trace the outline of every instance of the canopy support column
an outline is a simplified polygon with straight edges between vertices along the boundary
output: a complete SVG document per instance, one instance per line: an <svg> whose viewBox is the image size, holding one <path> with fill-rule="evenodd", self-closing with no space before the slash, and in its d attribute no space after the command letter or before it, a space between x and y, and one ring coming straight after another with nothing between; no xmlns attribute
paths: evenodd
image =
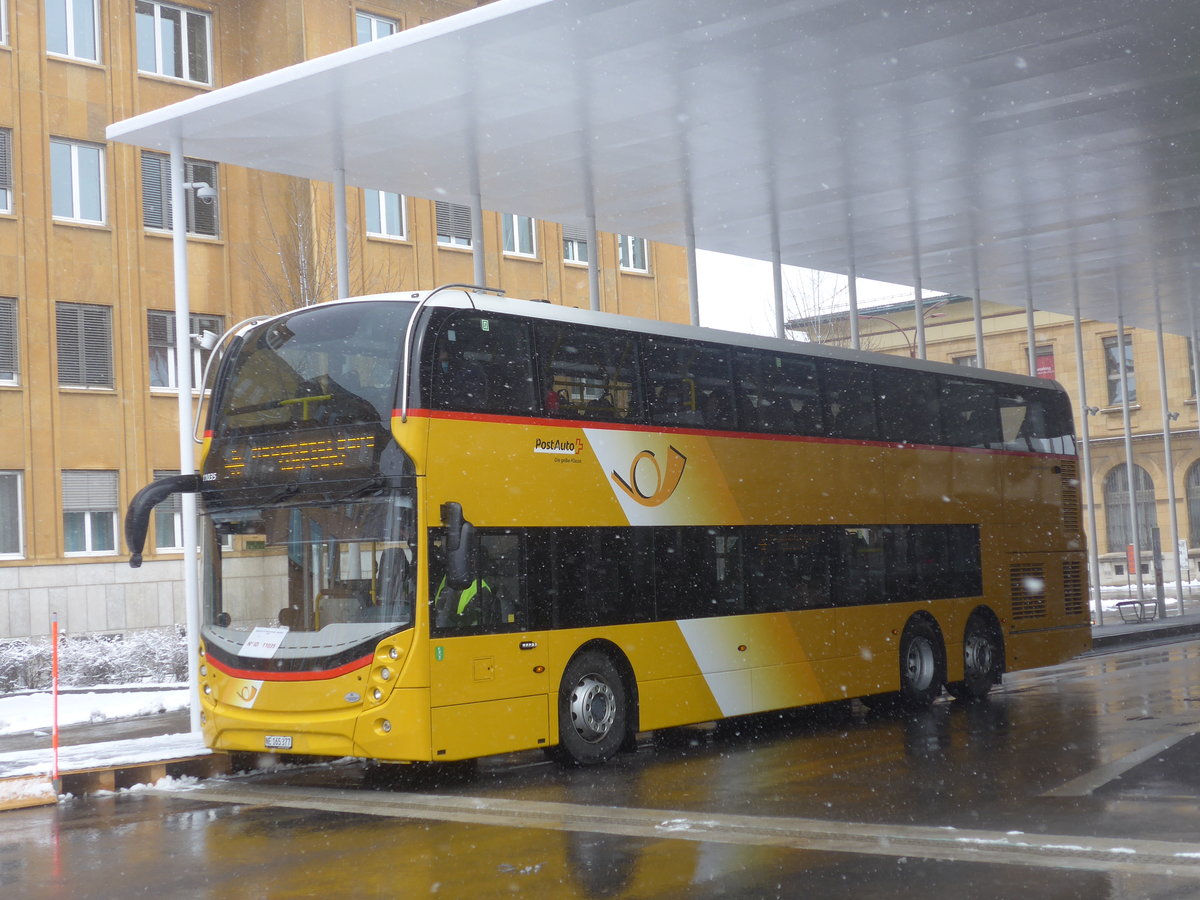
<svg viewBox="0 0 1200 900"><path fill-rule="evenodd" d="M336 259L336 282L337 298L342 299L349 297L348 225L345 168L337 168L334 173L334 200Z"/></svg>
<svg viewBox="0 0 1200 900"><path fill-rule="evenodd" d="M986 368L983 325L982 304L980 294L977 289L972 298L972 310L976 352L976 362L978 368Z"/></svg>
<svg viewBox="0 0 1200 900"><path fill-rule="evenodd" d="M1080 411L1081 447L1083 464L1082 481L1084 489L1084 499L1088 512L1087 548L1088 552L1089 582L1096 625L1103 625L1103 615L1099 567L1098 539L1090 442L1090 408L1088 404L1084 352L1078 291L1076 283L1074 301L1074 331Z"/></svg>
<svg viewBox="0 0 1200 900"><path fill-rule="evenodd" d="M855 263L851 262L847 270L847 276L850 330L850 343L852 348L856 350L861 349L860 329L857 288L857 276Z"/></svg>
<svg viewBox="0 0 1200 900"><path fill-rule="evenodd" d="M470 209L474 284L481 286L486 285L485 259L484 254L484 235L482 211L482 202L480 193L476 191L471 194Z"/></svg>
<svg viewBox="0 0 1200 900"><path fill-rule="evenodd" d="M1175 560L1177 594L1179 601L1179 610L1182 615L1183 587L1182 573L1178 560L1178 550L1179 534L1176 500L1171 432L1172 417L1178 415L1170 412L1169 406L1164 349L1164 334L1157 278L1154 285L1159 386L1162 417L1164 452L1164 466L1166 477L1171 541L1169 550L1166 555ZM1165 599L1158 595L1158 615L1160 619L1166 617Z"/></svg>
<svg viewBox="0 0 1200 900"><path fill-rule="evenodd" d="M781 339L785 337L784 294L782 266L780 250L777 242L773 250L772 264L773 284L773 307L775 326L775 336Z"/></svg>
<svg viewBox="0 0 1200 900"><path fill-rule="evenodd" d="M1117 316L1117 347L1124 430L1124 445L1126 461L1126 475L1128 494L1128 510L1132 543L1134 550L1132 563L1136 579L1138 600L1145 601L1145 591L1141 568L1141 539L1138 526L1131 423L1130 401L1128 387L1128 370L1125 357L1125 341L1124 314Z"/></svg>
<svg viewBox="0 0 1200 900"><path fill-rule="evenodd" d="M598 234L594 212L590 211L587 217L588 276L590 309L597 312L602 309L600 280L599 273L599 257Z"/></svg>
<svg viewBox="0 0 1200 900"><path fill-rule="evenodd" d="M696 256L696 243L694 227L689 217L689 220L685 236L686 244L686 257L690 319L691 324L697 327L700 323L700 318L698 292L698 280Z"/></svg>
<svg viewBox="0 0 1200 900"><path fill-rule="evenodd" d="M170 143L173 265L174 282L176 356L180 469L181 476L195 474L192 419L193 415L189 280L187 250L186 179L182 137L177 129ZM199 627L200 622L197 560L197 505L195 493L181 493L182 551L188 676L190 701L190 731L197 735L201 730L198 681Z"/></svg>

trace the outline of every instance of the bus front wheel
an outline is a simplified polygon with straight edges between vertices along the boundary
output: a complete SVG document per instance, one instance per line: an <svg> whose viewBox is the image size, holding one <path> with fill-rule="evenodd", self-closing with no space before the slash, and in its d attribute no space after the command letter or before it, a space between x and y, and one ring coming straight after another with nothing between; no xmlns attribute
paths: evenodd
<svg viewBox="0 0 1200 900"><path fill-rule="evenodd" d="M559 742L552 753L562 764L579 766L596 765L606 762L617 753L624 741L628 722L628 698L624 683L614 663L605 653L586 651L575 656L564 671L559 693Z"/></svg>
<svg viewBox="0 0 1200 900"><path fill-rule="evenodd" d="M900 643L900 700L906 708L915 709L928 707L940 695L945 679L944 651L939 633L930 622L920 619L913 619L905 629Z"/></svg>

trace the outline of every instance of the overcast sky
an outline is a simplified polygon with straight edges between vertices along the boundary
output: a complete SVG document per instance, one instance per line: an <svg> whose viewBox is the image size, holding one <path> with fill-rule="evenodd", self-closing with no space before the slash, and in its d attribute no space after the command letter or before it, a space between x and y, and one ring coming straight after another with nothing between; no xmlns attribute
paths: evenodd
<svg viewBox="0 0 1200 900"><path fill-rule="evenodd" d="M697 275L701 325L733 331L771 335L774 327L774 299L772 266L770 262L750 259L702 250L697 252ZM912 286L893 285L859 278L858 295L860 307L886 300L897 301L912 298ZM792 267L785 267L785 282Z"/></svg>

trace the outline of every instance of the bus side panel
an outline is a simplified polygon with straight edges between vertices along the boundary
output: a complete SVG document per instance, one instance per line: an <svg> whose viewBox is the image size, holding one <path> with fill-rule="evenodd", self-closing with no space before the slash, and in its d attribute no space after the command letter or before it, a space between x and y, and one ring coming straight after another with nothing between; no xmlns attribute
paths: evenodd
<svg viewBox="0 0 1200 900"><path fill-rule="evenodd" d="M432 708L433 760L456 760L533 748L548 745L548 696L543 694L538 696L513 698Z"/></svg>

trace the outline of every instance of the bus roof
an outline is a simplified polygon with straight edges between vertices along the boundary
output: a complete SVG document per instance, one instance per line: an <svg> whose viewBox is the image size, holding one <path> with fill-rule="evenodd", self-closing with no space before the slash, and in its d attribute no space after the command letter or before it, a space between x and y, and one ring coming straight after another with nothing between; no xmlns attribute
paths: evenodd
<svg viewBox="0 0 1200 900"><path fill-rule="evenodd" d="M902 369L952 374L1001 383L1065 391L1057 381L1025 375L918 359L802 341L797 341L662 321L559 305L546 301L504 297L494 292L442 289L426 302L426 308L474 309L547 321L564 322L691 340L707 341L720 344L881 365ZM321 305L368 302L400 302L421 303L434 291L402 291L373 294L333 301ZM290 315L303 310L293 310L280 316Z"/></svg>

